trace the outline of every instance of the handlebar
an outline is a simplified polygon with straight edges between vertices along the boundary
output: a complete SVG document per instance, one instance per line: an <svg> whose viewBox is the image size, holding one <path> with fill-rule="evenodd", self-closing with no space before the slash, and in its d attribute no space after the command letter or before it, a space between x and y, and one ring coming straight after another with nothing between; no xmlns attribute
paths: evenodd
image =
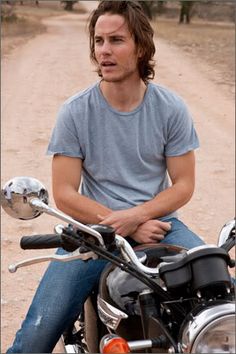
<svg viewBox="0 0 236 354"><path fill-rule="evenodd" d="M99 256L111 261L113 256L120 259L115 260L120 263L120 267L136 268L142 275L151 276L158 276L161 263L166 262L170 263L178 261L172 257L163 259L159 266L152 268L146 266L140 261L129 243L122 237L115 234L115 230L109 229L104 225L85 225L62 212L49 206L48 203L48 194L43 185L37 180L26 177L21 178L19 177L8 182L2 191L1 197L3 197L2 205L4 209L9 215L18 219L27 220L38 216L43 213L50 215L67 223L72 226L72 230L66 230L60 234L26 236L21 239L21 247L24 249L44 249L62 247L70 253L62 256L54 256L39 257L21 262L9 267L10 271L14 272L17 268L36 263L48 260L70 261L73 259L81 259L85 260L91 258L95 259ZM218 243L218 247L220 246L228 252L233 245L233 241L235 238L235 222L232 221L226 224L222 230L220 239ZM115 250L120 250L123 257L123 260L111 253ZM101 230L104 226L107 230Z"/></svg>
<svg viewBox="0 0 236 354"><path fill-rule="evenodd" d="M28 249L46 249L62 247L63 242L62 241L61 236L57 234L49 234L45 235L22 236L20 243L20 247L25 250Z"/></svg>
<svg viewBox="0 0 236 354"><path fill-rule="evenodd" d="M98 241L101 246L104 247L104 243L103 238L102 238L100 233L90 227L79 222L66 214L62 213L62 212L49 206L37 198L34 198L29 201L29 203L33 210L40 212L44 212L49 215L53 216L70 224L82 231L87 233L95 237Z"/></svg>
<svg viewBox="0 0 236 354"><path fill-rule="evenodd" d="M26 266L45 261L55 260L65 262L77 259L87 260L90 259L96 259L99 257L92 251L86 250L82 247L79 247L78 240L73 238L73 233L69 234L62 234L60 235L54 234L27 236L22 237L20 244L22 249L43 249L63 247L65 250L67 245L67 240L70 239L72 247L69 251L73 250L74 251L62 256L57 255L43 256L30 259L9 266L9 270L11 273L15 272L20 267ZM144 274L151 276L159 276L159 271L162 266L168 264L180 261L187 255L189 255L201 249L206 249L209 253L209 249L217 247L213 245L205 245L197 247L188 251L184 254L166 257L162 257L162 262L158 266L153 268L145 266L137 256L135 252L127 241L121 235L115 235L115 242L117 249L119 249L124 259L129 262Z"/></svg>
<svg viewBox="0 0 236 354"><path fill-rule="evenodd" d="M146 266L141 262L128 242L123 237L114 234L114 230L104 225L84 225L65 214L57 210L50 207L37 198L30 200L30 204L33 209L41 211L67 222L75 227L75 236L77 231L81 234L84 239L89 236L96 240L100 247L111 252L115 243L115 248L120 250L125 260L133 265L141 272L150 276L158 276L161 263L156 267L152 268ZM69 231L67 235L65 232L65 237L68 242L67 249L65 238L63 241L63 233L60 235L53 234L49 235L44 235L24 236L21 241L21 247L24 249L43 249L63 247L63 248L72 253L62 256L54 256L39 257L21 262L18 263L9 267L10 272L15 272L18 267L22 267L27 265L50 260L69 261L76 259L81 259L86 260L90 258L95 259L99 257L92 251L88 251L79 247L84 243L77 242L79 241L73 238L73 229L71 234ZM168 260L168 262L174 262L174 258L173 260Z"/></svg>
<svg viewBox="0 0 236 354"><path fill-rule="evenodd" d="M73 240L73 235L66 236L66 240L63 235L53 234L48 234L46 235L42 235L24 236L21 238L20 245L22 249L45 249L62 247L66 249L64 242L69 239ZM81 259L86 260L91 258L95 259L98 258L94 252L88 251L85 252L84 249L78 248L78 244L74 252L71 252L66 255L60 256L55 255L38 257L34 258L14 264L9 266L9 271L13 273L20 267L26 266L45 261L54 260L66 262L76 259ZM151 268L143 265L130 245L124 238L118 235L115 235L115 242L116 246L121 252L126 261L131 262L135 266L142 272L153 276L159 274L159 267Z"/></svg>

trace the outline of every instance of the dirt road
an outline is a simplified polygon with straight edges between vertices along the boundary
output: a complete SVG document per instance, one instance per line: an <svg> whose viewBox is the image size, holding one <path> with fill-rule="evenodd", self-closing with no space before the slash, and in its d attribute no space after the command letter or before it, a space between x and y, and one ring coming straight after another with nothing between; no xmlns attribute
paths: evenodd
<svg viewBox="0 0 236 354"><path fill-rule="evenodd" d="M59 107L66 98L94 82L97 78L89 59L87 34L85 30L87 14L70 14L59 17L54 17L43 21L47 26L47 32L36 37L12 52L9 56L2 58L2 184L12 177L22 175L33 176L44 182L51 194L51 159L45 155L46 149ZM198 60L190 59L176 47L170 47L165 42L157 40L157 73L155 81L172 89L182 96L190 107L201 142L201 148L197 153L197 176L196 191L192 200L180 213L183 220L189 224L191 228L203 236L207 242L216 243L218 233L222 225L234 216L234 100L225 87L217 86L211 78L212 70ZM17 261L45 253L41 251L21 251L18 245L20 236L41 232L51 232L54 224L57 220L45 215L40 218L25 222L11 219L2 211L2 317L1 352L5 352L12 341L16 330L19 326L46 265L36 265L29 268L23 268L13 275L8 272L8 265ZM94 6L93 2L87 1L86 6Z"/></svg>

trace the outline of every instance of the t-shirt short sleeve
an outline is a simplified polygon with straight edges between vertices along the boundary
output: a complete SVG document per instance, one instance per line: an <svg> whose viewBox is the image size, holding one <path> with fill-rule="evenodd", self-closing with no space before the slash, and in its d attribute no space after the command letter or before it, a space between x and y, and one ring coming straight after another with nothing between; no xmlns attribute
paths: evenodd
<svg viewBox="0 0 236 354"><path fill-rule="evenodd" d="M167 142L165 146L165 156L178 156L182 155L199 147L199 141L193 122L192 118L184 102L180 99L179 99L174 111L172 112L171 116L168 121L167 132Z"/></svg>
<svg viewBox="0 0 236 354"><path fill-rule="evenodd" d="M78 136L78 127L76 127L73 118L69 105L65 103L61 108L58 114L56 124L53 130L51 138L48 146L47 153L49 155L53 155L57 154L84 159L79 140Z"/></svg>

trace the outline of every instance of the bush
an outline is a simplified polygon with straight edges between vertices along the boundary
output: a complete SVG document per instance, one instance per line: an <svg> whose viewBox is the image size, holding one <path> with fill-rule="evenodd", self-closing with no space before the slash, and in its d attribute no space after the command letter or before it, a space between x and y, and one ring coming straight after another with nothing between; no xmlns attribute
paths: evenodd
<svg viewBox="0 0 236 354"><path fill-rule="evenodd" d="M1 4L1 21L9 22L13 22L17 20L17 15L15 14L14 7L13 5Z"/></svg>

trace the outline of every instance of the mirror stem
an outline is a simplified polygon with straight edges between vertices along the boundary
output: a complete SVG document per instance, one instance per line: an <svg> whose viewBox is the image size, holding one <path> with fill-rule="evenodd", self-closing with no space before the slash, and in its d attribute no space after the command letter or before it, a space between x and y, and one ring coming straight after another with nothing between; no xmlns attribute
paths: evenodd
<svg viewBox="0 0 236 354"><path fill-rule="evenodd" d="M34 210L44 212L55 217L60 219L66 222L71 224L77 228L81 231L85 232L97 238L101 246L104 246L104 242L102 237L100 233L81 223L77 221L65 214L55 209L50 207L46 204L40 200L36 198L32 198L29 203Z"/></svg>

